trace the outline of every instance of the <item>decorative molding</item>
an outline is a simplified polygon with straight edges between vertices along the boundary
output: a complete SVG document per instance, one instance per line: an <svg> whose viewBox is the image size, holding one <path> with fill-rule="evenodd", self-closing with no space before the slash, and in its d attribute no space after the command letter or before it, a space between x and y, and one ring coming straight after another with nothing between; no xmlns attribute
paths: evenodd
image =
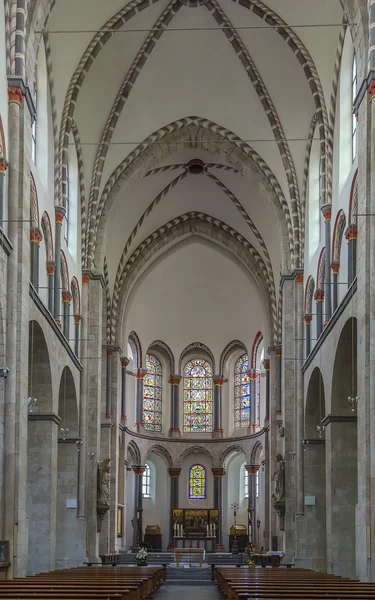
<svg viewBox="0 0 375 600"><path fill-rule="evenodd" d="M13 246L6 234L0 226L0 246L4 251L8 257L13 249Z"/></svg>
<svg viewBox="0 0 375 600"><path fill-rule="evenodd" d="M357 421L357 416L353 415L327 415L321 422L321 424L325 427L330 424L333 423L345 423L349 422L352 423L352 422L356 423Z"/></svg>
<svg viewBox="0 0 375 600"><path fill-rule="evenodd" d="M34 412L32 413L28 413L28 420L31 421L51 421L57 425L59 425L62 421L61 417L60 417L55 413L40 413Z"/></svg>
<svg viewBox="0 0 375 600"><path fill-rule="evenodd" d="M190 344L184 348L180 355L178 363L178 371L181 375L181 370L182 362L185 356L190 352L199 351L204 353L208 355L214 373L215 371L215 360L214 356L212 352L206 345L202 343L197 341Z"/></svg>
<svg viewBox="0 0 375 600"><path fill-rule="evenodd" d="M247 355L248 353L247 348L243 342L236 339L229 342L222 352L219 361L219 375L224 377L224 368L225 364L229 357L232 352L239 350L243 350Z"/></svg>

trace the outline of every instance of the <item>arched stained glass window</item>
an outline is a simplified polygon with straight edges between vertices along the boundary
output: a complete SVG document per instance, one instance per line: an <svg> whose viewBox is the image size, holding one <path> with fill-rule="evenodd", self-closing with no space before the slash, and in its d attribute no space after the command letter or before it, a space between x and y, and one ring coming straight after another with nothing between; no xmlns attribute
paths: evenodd
<svg viewBox="0 0 375 600"><path fill-rule="evenodd" d="M160 361L153 355L148 354L146 357L146 374L144 378L143 393L143 420L145 429L152 431L162 431L162 367Z"/></svg>
<svg viewBox="0 0 375 600"><path fill-rule="evenodd" d="M186 364L184 370L184 432L212 432L212 415L213 411L212 406L212 367L208 362L202 359L193 359Z"/></svg>
<svg viewBox="0 0 375 600"><path fill-rule="evenodd" d="M353 112L352 119L352 160L354 161L356 157L357 149L357 117ZM355 54L354 53L352 64L352 103L354 104L355 99L357 94L357 63Z"/></svg>
<svg viewBox="0 0 375 600"><path fill-rule="evenodd" d="M206 471L204 467L200 465L196 464L191 467L189 473L189 499L206 499Z"/></svg>
<svg viewBox="0 0 375 600"><path fill-rule="evenodd" d="M251 402L250 391L250 379L248 374L249 366L248 354L244 354L236 361L235 366L234 389L234 424L235 428L247 427L250 423L250 406Z"/></svg>

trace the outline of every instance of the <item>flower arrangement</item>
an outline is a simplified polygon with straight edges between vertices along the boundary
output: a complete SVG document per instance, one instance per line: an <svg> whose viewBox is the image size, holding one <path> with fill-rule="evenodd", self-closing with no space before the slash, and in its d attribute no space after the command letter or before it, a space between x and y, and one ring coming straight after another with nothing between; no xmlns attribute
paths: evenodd
<svg viewBox="0 0 375 600"><path fill-rule="evenodd" d="M136 555L137 564L140 565L147 565L148 563L148 554L145 548L140 548Z"/></svg>
<svg viewBox="0 0 375 600"><path fill-rule="evenodd" d="M253 546L250 542L246 548L246 551L248 555L249 561L248 559L248 564L249 566L254 565L253 547Z"/></svg>

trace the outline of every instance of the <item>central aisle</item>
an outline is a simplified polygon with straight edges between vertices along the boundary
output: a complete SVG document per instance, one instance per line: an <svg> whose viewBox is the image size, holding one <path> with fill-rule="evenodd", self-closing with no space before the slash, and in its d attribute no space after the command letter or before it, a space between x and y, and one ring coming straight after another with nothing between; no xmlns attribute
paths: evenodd
<svg viewBox="0 0 375 600"><path fill-rule="evenodd" d="M170 600L178 595L181 600L187 598L191 599L193 593L194 595L194 600L221 600L221 595L215 583L211 581L211 568L207 567L200 568L167 568L167 577L164 584L157 594L157 600Z"/></svg>

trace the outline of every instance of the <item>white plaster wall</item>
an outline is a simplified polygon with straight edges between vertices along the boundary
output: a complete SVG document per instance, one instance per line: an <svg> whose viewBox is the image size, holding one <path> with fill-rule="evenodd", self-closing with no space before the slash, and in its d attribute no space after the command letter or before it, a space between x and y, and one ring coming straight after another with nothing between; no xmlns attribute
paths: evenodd
<svg viewBox="0 0 375 600"><path fill-rule="evenodd" d="M213 502L213 485L212 464L210 460L206 455L199 453L198 454L190 453L183 460L181 467L181 472L179 478L179 508L211 509L214 507ZM198 500L193 500L189 499L189 469L196 464L201 464L206 470L206 499Z"/></svg>
<svg viewBox="0 0 375 600"><path fill-rule="evenodd" d="M151 474L151 487L150 491L151 499L143 498L143 534L147 525L160 525L162 536L162 548L166 551L169 541L170 502L170 478L167 472L167 466L163 458L153 453L151 456L147 458L147 462L150 466Z"/></svg>
<svg viewBox="0 0 375 600"><path fill-rule="evenodd" d="M248 501L245 497L244 480L240 475L244 473L245 456L241 453L233 453L228 459L225 464L226 474L223 480L223 543L226 551L229 551L229 538L230 528L234 523L233 510L230 506L234 503L239 503L239 508L237 511L237 525L243 525L247 526L248 521L247 510Z"/></svg>

